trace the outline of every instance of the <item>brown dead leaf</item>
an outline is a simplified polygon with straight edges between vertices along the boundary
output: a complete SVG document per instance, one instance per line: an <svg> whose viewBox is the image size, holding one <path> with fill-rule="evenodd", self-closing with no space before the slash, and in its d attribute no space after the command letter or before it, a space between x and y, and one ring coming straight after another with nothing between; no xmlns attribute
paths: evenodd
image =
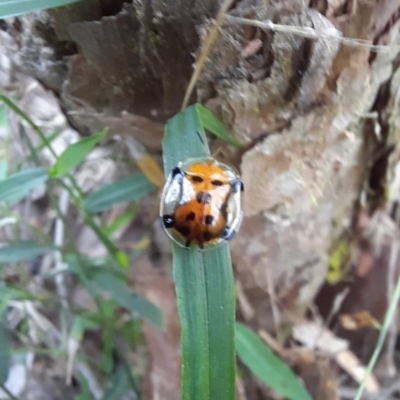
<svg viewBox="0 0 400 400"><path fill-rule="evenodd" d="M363 380L366 372L366 368L360 361L352 352L348 351L341 351L336 354L335 358L337 362L356 382L360 384ZM370 374L366 380L365 389L371 394L376 394L380 391L380 386L374 375Z"/></svg>
<svg viewBox="0 0 400 400"><path fill-rule="evenodd" d="M363 328L372 328L377 329L380 325L378 321L371 315L369 311L364 310L353 314L343 314L339 315L339 319L340 323L344 329L349 330L357 330Z"/></svg>
<svg viewBox="0 0 400 400"><path fill-rule="evenodd" d="M238 304L239 308L243 315L246 320L251 320L254 316L255 312L245 293L243 289L242 283L238 280L236 280L236 293L238 301Z"/></svg>
<svg viewBox="0 0 400 400"><path fill-rule="evenodd" d="M141 170L152 183L159 187L163 185L165 181L164 174L161 169L152 156L146 153L142 158L137 158L136 161L137 164Z"/></svg>
<svg viewBox="0 0 400 400"><path fill-rule="evenodd" d="M348 348L348 341L337 337L333 332L313 322L304 322L296 325L293 330L293 337L299 342L312 349L318 349L334 358L340 367L346 371L356 382L360 383L364 378L366 370L365 366L360 361ZM375 377L371 374L367 379L366 390L372 394L378 393L379 389L379 385Z"/></svg>

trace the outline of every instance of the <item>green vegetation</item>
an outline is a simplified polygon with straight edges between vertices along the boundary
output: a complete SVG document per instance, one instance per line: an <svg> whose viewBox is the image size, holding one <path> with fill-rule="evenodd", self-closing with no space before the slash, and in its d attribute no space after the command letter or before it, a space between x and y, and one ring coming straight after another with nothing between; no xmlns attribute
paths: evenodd
<svg viewBox="0 0 400 400"><path fill-rule="evenodd" d="M138 210L139 205L130 208L105 227L96 214L123 202L138 202L156 188L142 172L133 174L117 182L106 185L86 196L82 192L72 173L95 146L105 138L106 130L74 143L57 157L49 140L34 122L7 97L0 95L0 99L37 133L42 143L35 148L31 144L29 158L37 163L35 167L7 174L7 159L1 160L4 172L0 184L0 214L18 220L12 206L44 184L52 207L64 224L68 240L58 247L42 232L35 241L23 241L17 229L12 241L0 248L0 266L6 267L53 252L58 252L66 268L53 274L55 279L61 275L70 274L86 289L96 304L96 310L91 312L78 308L72 309L59 299L61 335L70 340L68 352L53 348L46 350L52 355L80 359L88 358L79 347L87 329L101 328L104 333L102 361L98 368L108 376L109 385L102 399L116 399L132 388L140 396L139 376L120 353L119 357L125 362L116 364L113 355L115 338L122 337L133 347L142 342L141 321L146 320L159 328L163 327L163 318L159 309L146 299L133 293L128 283L127 267L135 262L136 253L126 254L112 241L112 235L119 227L127 225ZM235 289L228 243L203 253L193 249L187 250L173 244L173 271L181 328L182 372L182 400L233 400L235 396L235 349L246 366L266 384L291 400L310 400L309 395L291 370L264 345L256 335L243 326L237 324L235 344ZM166 125L163 145L165 174L179 162L188 158L210 156L205 129L232 144L237 145L229 132L213 114L199 105L194 105L175 116ZM85 257L77 251L75 241L56 200L56 187L66 190L72 203L80 213L82 218L108 250L108 255L100 259ZM50 294L36 298L22 286L7 282L3 273L0 304L3 313L9 300L38 301L45 305ZM10 361L9 332L4 319L0 329L4 351L0 359L0 384L4 385ZM46 147L57 160L49 170L39 165L37 152ZM91 395L85 377L80 378L81 393L76 398L80 400L89 400ZM131 317L121 319L117 311L122 308Z"/></svg>

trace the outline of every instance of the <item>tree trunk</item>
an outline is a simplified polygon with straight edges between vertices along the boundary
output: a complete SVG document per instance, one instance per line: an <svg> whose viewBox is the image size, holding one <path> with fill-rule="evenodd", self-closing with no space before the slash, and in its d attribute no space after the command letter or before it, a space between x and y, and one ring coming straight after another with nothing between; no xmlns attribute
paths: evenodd
<svg viewBox="0 0 400 400"><path fill-rule="evenodd" d="M231 18L225 20L200 75L192 102L199 101L215 112L243 144L241 150L233 150L217 139L211 139L213 149L240 168L245 188L243 225L231 247L239 286L239 309L241 316L254 326L281 334L283 324L304 313L313 302L324 283L333 249L342 241L358 250L359 215L361 208L369 217L387 202L394 202L399 194L387 191L398 158L399 72L400 0L288 0L243 0L234 2L228 15L293 27L312 28L317 33L317 39L291 33L257 28ZM163 123L179 110L192 72L193 54L200 54L203 41L221 2L200 0L184 1L168 0L163 2L146 0L129 4L122 1L89 0L33 17L22 18L7 29L17 38L18 49L14 52L13 61L20 71L35 78L57 95L70 124L83 134L92 134L107 125L111 133L131 136L155 155L160 155ZM370 40L376 45L386 45L386 51L374 51L370 48L341 42L335 37L337 30L346 38Z"/></svg>

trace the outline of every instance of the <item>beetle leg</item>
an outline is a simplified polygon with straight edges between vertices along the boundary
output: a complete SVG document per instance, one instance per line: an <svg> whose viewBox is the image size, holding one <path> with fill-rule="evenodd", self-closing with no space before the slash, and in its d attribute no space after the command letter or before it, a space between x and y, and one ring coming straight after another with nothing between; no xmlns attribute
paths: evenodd
<svg viewBox="0 0 400 400"><path fill-rule="evenodd" d="M236 232L231 228L229 226L225 226L222 231L220 235L221 238L226 240L228 241L232 239L235 235Z"/></svg>
<svg viewBox="0 0 400 400"><path fill-rule="evenodd" d="M166 228L171 228L173 227L175 222L174 220L174 216L169 214L165 214L160 218L161 220L161 224Z"/></svg>
<svg viewBox="0 0 400 400"><path fill-rule="evenodd" d="M185 173L181 168L177 167L175 167L171 172L173 179L181 183L185 175Z"/></svg>
<svg viewBox="0 0 400 400"><path fill-rule="evenodd" d="M190 248L189 247L191 243L191 239L187 239L185 245L186 248Z"/></svg>
<svg viewBox="0 0 400 400"><path fill-rule="evenodd" d="M244 190L244 186L242 181L238 179L236 180L230 181L230 185L233 192L234 193L236 193L240 191L243 192Z"/></svg>

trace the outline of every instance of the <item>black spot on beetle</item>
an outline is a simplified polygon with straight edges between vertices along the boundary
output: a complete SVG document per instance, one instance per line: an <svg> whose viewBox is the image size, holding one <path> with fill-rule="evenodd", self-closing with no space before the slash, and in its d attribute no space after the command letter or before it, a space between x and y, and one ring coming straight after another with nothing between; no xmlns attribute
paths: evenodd
<svg viewBox="0 0 400 400"><path fill-rule="evenodd" d="M179 227L179 229L177 229L184 237L189 236L191 231L190 228L191 227L185 226L181 226L183 227Z"/></svg>
<svg viewBox="0 0 400 400"><path fill-rule="evenodd" d="M213 221L214 221L214 217L211 215L207 215L205 218L205 224L208 225L212 225Z"/></svg>
<svg viewBox="0 0 400 400"><path fill-rule="evenodd" d="M187 214L186 219L188 221L193 221L195 218L195 213L193 212L191 212Z"/></svg>
<svg viewBox="0 0 400 400"><path fill-rule="evenodd" d="M211 240L212 236L211 232L207 231L206 231L204 232L203 233L203 237L205 241L207 241Z"/></svg>
<svg viewBox="0 0 400 400"><path fill-rule="evenodd" d="M223 182L219 180L213 180L211 181L212 185L217 186L223 186Z"/></svg>
<svg viewBox="0 0 400 400"><path fill-rule="evenodd" d="M204 181L203 178L197 175L192 175L191 178L192 182L200 183Z"/></svg>
<svg viewBox="0 0 400 400"><path fill-rule="evenodd" d="M212 199L212 197L210 193L205 193L203 200L204 204L208 204L211 203Z"/></svg>

